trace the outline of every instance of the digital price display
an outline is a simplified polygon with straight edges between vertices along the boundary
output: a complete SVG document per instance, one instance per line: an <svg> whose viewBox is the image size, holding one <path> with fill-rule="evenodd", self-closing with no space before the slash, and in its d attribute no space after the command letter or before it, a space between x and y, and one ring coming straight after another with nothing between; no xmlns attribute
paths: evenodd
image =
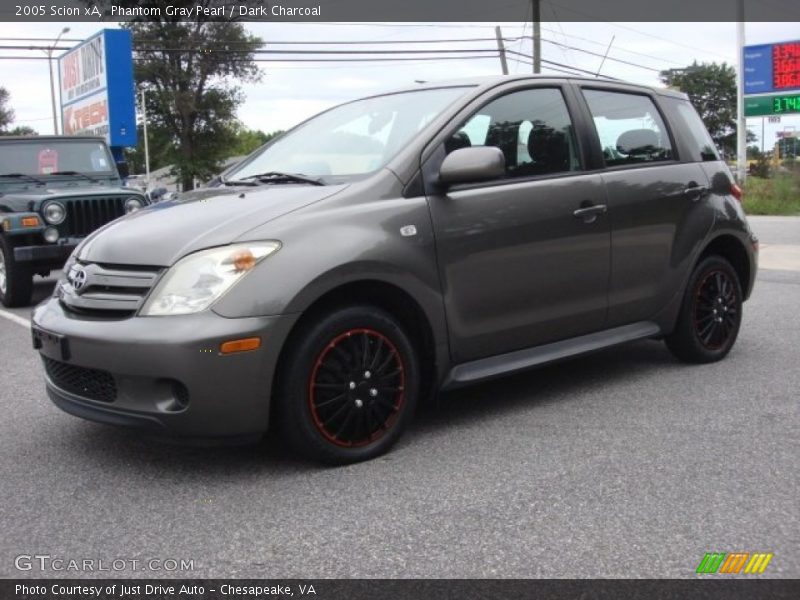
<svg viewBox="0 0 800 600"><path fill-rule="evenodd" d="M800 42L792 42L772 45L772 58L773 86L775 90L795 89L800 87Z"/></svg>
<svg viewBox="0 0 800 600"><path fill-rule="evenodd" d="M743 50L744 67L743 80L745 107L745 116L752 117L800 113L800 40L793 41L747 46Z"/></svg>
<svg viewBox="0 0 800 600"><path fill-rule="evenodd" d="M778 114L790 112L800 112L800 94L796 95L788 96L774 96L771 98L773 106L772 107L773 114Z"/></svg>
<svg viewBox="0 0 800 600"><path fill-rule="evenodd" d="M800 91L800 40L784 42L747 46L743 50L743 72L744 95L776 93L791 91Z"/></svg>
<svg viewBox="0 0 800 600"><path fill-rule="evenodd" d="M795 114L800 113L800 94L779 94L775 95L754 96L745 97L745 116L749 117L781 115L784 114Z"/></svg>

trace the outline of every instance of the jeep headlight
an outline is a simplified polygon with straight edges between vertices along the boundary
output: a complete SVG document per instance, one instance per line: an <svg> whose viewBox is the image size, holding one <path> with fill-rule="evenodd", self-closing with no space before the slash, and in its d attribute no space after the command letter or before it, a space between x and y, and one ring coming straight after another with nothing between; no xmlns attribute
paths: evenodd
<svg viewBox="0 0 800 600"><path fill-rule="evenodd" d="M199 251L184 257L171 267L158 283L140 311L140 316L159 316L189 314L199 312L207 308L218 299L262 260L280 248L280 243L276 241L236 244Z"/></svg>
<svg viewBox="0 0 800 600"><path fill-rule="evenodd" d="M45 204L42 209L42 213L45 221L52 225L57 225L62 223L66 217L66 209L62 203L56 201L52 201Z"/></svg>
<svg viewBox="0 0 800 600"><path fill-rule="evenodd" d="M125 212L128 213L136 212L144 206L142 199L133 196L126 199L124 203Z"/></svg>

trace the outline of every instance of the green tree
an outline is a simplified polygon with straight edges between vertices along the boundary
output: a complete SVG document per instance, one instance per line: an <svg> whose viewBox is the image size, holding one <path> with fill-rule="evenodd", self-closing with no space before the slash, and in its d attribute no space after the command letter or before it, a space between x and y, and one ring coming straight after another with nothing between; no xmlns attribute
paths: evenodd
<svg viewBox="0 0 800 600"><path fill-rule="evenodd" d="M8 105L10 94L4 87L0 87L0 132L4 132L13 121L14 117L14 112Z"/></svg>
<svg viewBox="0 0 800 600"><path fill-rule="evenodd" d="M156 143L155 157L173 165L184 190L193 189L194 179L203 180L218 172L236 142L236 111L244 99L236 81L259 81L261 75L252 52L264 43L261 39L248 33L241 23L233 22L179 22L177 17L163 17L163 20L136 20L122 25L133 33L135 65L134 70L137 89L145 91L149 135L151 140L168 140L163 149ZM172 1L173 7L216 6L215 0ZM133 7L141 4L136 0L125 0L114 4L125 7Z"/></svg>
<svg viewBox="0 0 800 600"><path fill-rule="evenodd" d="M231 149L231 156L237 156L249 154L272 139L283 133L282 129L271 133L264 133L263 131L250 129L240 123L236 129L236 140L234 145Z"/></svg>
<svg viewBox="0 0 800 600"><path fill-rule="evenodd" d="M28 126L19 126L11 127L14 117L14 112L8 105L10 98L9 92L4 88L0 87L0 136L14 136L39 135L35 130Z"/></svg>
<svg viewBox="0 0 800 600"><path fill-rule="evenodd" d="M176 148L169 130L162 126L157 126L148 122L148 146L150 165L150 170L153 171L173 164L176 152ZM144 132L141 124L137 128L138 145L134 148L125 149L126 160L129 162L131 173L140 174L145 173Z"/></svg>
<svg viewBox="0 0 800 600"><path fill-rule="evenodd" d="M28 126L16 126L11 129L0 131L0 136L33 136L38 135L38 132L32 128Z"/></svg>
<svg viewBox="0 0 800 600"><path fill-rule="evenodd" d="M698 112L715 142L726 155L734 155L736 151L736 103L737 93L735 68L725 63L700 63L696 61L684 69L672 69L660 72L660 77L662 82L687 94L690 100ZM747 141L753 141L756 137L748 130Z"/></svg>

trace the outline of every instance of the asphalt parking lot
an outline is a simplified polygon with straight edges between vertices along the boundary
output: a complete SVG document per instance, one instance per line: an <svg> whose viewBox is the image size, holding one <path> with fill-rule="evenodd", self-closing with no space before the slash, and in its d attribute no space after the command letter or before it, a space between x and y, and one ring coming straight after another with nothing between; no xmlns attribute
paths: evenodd
<svg viewBox="0 0 800 600"><path fill-rule="evenodd" d="M746 305L740 340L727 360L711 366L687 366L676 362L660 342L645 341L443 396L437 406L426 407L393 452L379 460L343 468L323 468L294 459L274 439L248 448L194 448L165 444L122 430L83 421L58 411L45 396L39 362L24 324L29 309L13 311L21 322L0 318L0 577L83 576L69 571L18 571L14 565L17 555L45 554L69 560L193 559L194 572L137 571L97 572L84 575L236 577L691 577L706 552L774 552L765 577L800 577L800 261L792 258L800 247L800 218L764 218L751 220L765 250L754 295ZM52 290L52 279L36 286L39 298Z"/></svg>

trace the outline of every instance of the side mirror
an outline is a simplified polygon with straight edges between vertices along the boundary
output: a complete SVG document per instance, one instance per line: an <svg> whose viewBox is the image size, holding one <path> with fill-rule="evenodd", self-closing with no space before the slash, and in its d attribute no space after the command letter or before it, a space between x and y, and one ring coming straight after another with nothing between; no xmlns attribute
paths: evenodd
<svg viewBox="0 0 800 600"><path fill-rule="evenodd" d="M125 179L129 177L130 173L129 163L126 161L116 163L117 168L119 175L121 179Z"/></svg>
<svg viewBox="0 0 800 600"><path fill-rule="evenodd" d="M458 149L447 155L440 168L440 181L445 184L467 183L499 178L505 175L505 159L503 153L499 148L491 146L478 146Z"/></svg>

